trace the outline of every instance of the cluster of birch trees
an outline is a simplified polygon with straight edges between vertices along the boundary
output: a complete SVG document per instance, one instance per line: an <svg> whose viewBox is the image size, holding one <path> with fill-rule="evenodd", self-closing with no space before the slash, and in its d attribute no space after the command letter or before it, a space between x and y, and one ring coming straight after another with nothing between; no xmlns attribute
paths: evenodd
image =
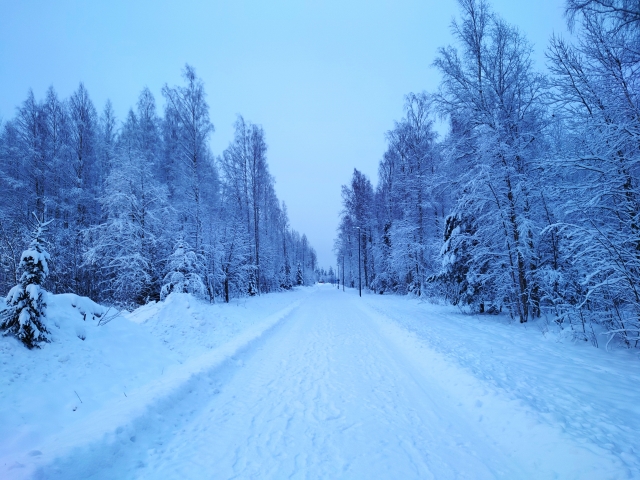
<svg viewBox="0 0 640 480"><path fill-rule="evenodd" d="M363 284L370 290L444 298L477 312L507 311L521 323L544 314L574 331L576 336L597 344L599 330L629 346L638 346L640 327L640 11L637 0L566 0L570 38L552 37L546 52L548 72L537 72L533 67L531 46L517 28L506 23L484 0L459 0L461 17L451 25L456 45L440 48L434 64L441 74L441 85L435 93L407 96L404 118L387 134L388 147L380 163L377 188L358 170L342 191L344 207L334 249L347 285L358 286L358 246ZM449 123L448 134L439 141L433 122L438 115Z"/></svg>
<svg viewBox="0 0 640 480"><path fill-rule="evenodd" d="M190 292L213 301L283 289L313 281L317 255L304 236L290 228L285 204L278 201L267 163L267 148L263 128L238 117L234 139L220 157L214 158L207 143L213 131L204 86L188 64L183 71L184 84L175 86L165 85L162 91L165 104L163 115L158 114L155 98L146 87L124 120L117 120L110 101L99 115L83 84L67 99L60 99L51 87L43 100L37 100L31 90L14 117L0 124L0 291L6 292L18 283L20 255L36 222L49 222L47 236L50 258L46 289L55 292L72 292L129 308L177 291Z"/></svg>

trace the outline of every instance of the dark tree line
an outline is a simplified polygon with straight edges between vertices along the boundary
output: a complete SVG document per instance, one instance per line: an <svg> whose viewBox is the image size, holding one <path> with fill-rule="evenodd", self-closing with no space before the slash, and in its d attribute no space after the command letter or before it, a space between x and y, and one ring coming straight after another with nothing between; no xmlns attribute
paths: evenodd
<svg viewBox="0 0 640 480"><path fill-rule="evenodd" d="M37 100L31 90L12 118L0 125L0 291L8 292L19 281L21 254L28 242L36 220L48 223L49 273L43 285L52 292L72 292L101 301L131 308L175 291L190 292L213 301L279 290L314 281L316 256L306 237L290 228L285 205L277 200L267 162L267 146L263 129L238 117L235 138L219 158L213 157L207 142L213 131L203 83L189 65L183 72L184 84L163 87L164 111L159 114L153 94L145 88L124 119L117 120L110 101L99 114L83 84L67 99L60 99L52 86L43 100Z"/></svg>
<svg viewBox="0 0 640 480"><path fill-rule="evenodd" d="M347 285L357 286L359 242L365 285L372 291L439 297L479 312L507 311L521 323L548 313L560 325L573 329L576 336L597 343L593 325L604 326L611 336L632 347L638 344L640 329L640 74L640 6L628 0L567 0L566 12L573 39L552 38L546 54L548 73L536 72L531 61L532 48L520 31L500 18L484 0L459 0L461 17L451 25L455 44L440 49L435 64L441 75L440 88L432 94L408 95L404 117L387 135L388 147L380 163L377 188L357 170L342 192L344 206L335 246L339 265L343 265ZM450 129L444 139L438 140L432 123L436 116L447 120Z"/></svg>

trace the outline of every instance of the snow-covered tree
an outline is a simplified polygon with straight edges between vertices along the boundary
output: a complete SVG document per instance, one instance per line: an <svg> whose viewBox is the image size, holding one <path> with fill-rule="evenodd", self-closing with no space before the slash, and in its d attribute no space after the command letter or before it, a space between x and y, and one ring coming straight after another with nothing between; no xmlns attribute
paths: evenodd
<svg viewBox="0 0 640 480"><path fill-rule="evenodd" d="M105 180L104 193L100 199L105 218L102 223L87 230L87 234L91 239L91 244L84 256L88 263L98 266L101 272L101 298L109 299L125 306L141 305L148 299L158 298L161 277L159 265L159 240L163 227L169 218L166 187L160 184L153 174L159 140L153 98L146 88L140 96L138 115L131 110L123 127L111 162L112 166Z"/></svg>
<svg viewBox="0 0 640 480"><path fill-rule="evenodd" d="M269 199L273 183L273 179L269 173L266 160L266 145L263 128L246 121L242 116L238 116L235 126L235 132L234 139L218 161L227 186L227 192L235 197L240 216L246 224L246 231L251 243L251 255L249 261L254 266L253 281L254 286L248 290L260 292L266 286L264 276L261 270L261 255L266 246L261 244L261 241L268 217L270 204Z"/></svg>
<svg viewBox="0 0 640 480"><path fill-rule="evenodd" d="M165 119L166 136L165 141L170 156L178 159L174 166L173 174L174 180L178 182L175 188L174 206L180 213L178 218L186 238L199 254L203 253L203 237L205 213L203 179L212 167L212 160L207 145L208 136L215 130L209 118L209 109L202 80L197 77L193 67L187 64L183 71L186 86L163 87L162 92L166 100Z"/></svg>
<svg viewBox="0 0 640 480"><path fill-rule="evenodd" d="M444 78L435 99L438 110L456 124L446 141L447 159L458 185L456 203L453 214L472 216L474 227L474 241L458 244L470 250L466 253L471 263L469 273L478 277L469 281L491 287L482 293L485 301L508 306L510 313L522 323L540 313L540 300L536 274L539 265L537 255L538 236L541 228L538 223L540 179L536 177L543 137L544 97L544 78L533 70L530 45L520 32L493 12L484 0L460 0L462 21L453 23L453 31L460 48L441 48L435 64ZM461 230L452 229L451 235L463 234Z"/></svg>
<svg viewBox="0 0 640 480"><path fill-rule="evenodd" d="M350 184L342 186L342 196L343 204L342 219L340 225L340 241L335 247L347 260L348 284L358 281L359 260L362 276L363 287L368 288L375 278L373 252L372 246L374 225L373 221L374 205L374 194L371 182L362 172L354 169Z"/></svg>
<svg viewBox="0 0 640 480"><path fill-rule="evenodd" d="M435 143L436 134L433 128L433 118L430 95L422 94L409 94L405 104L405 116L387 135L389 145L379 169L379 184L376 202L376 216L378 223L378 235L384 238L384 242L377 242L376 256L385 267L390 277L395 279L395 290L403 292L407 291L419 296L425 293L427 280L436 270L436 260L442 236L442 200L439 194L438 184L441 174L439 153ZM384 290L389 283L384 275L376 285L376 290Z"/></svg>
<svg viewBox="0 0 640 480"><path fill-rule="evenodd" d="M547 268L547 291L558 311L560 322L567 321L581 336L590 337L585 331L585 321L603 324L615 336L628 346L639 346L640 336L640 153L638 147L640 136L640 50L640 5L636 2L621 0L567 0L567 11L575 36L570 42L557 36L552 39L548 54L553 86L554 113L561 123L562 133L554 149L555 161L547 165L556 179L549 192L550 201L558 207L549 209L548 234L560 248L553 251L554 268Z"/></svg>
<svg viewBox="0 0 640 480"><path fill-rule="evenodd" d="M168 259L168 272L164 278L164 283L161 290L161 299L165 299L169 294L174 292L181 293L188 293L201 297L205 295L205 286L201 276L203 268L202 259L187 243L183 241L179 241L174 252Z"/></svg>
<svg viewBox="0 0 640 480"><path fill-rule="evenodd" d="M301 264L299 263L297 264L296 277L296 285L300 286L304 284L304 278Z"/></svg>
<svg viewBox="0 0 640 480"><path fill-rule="evenodd" d="M49 272L48 263L50 257L45 248L44 233L49 222L42 222L38 220L28 249L22 253L20 264L22 272L19 283L10 290L6 298L6 309L0 312L0 330L15 336L29 348L39 347L40 343L49 341L49 332L45 324L46 310L46 291L41 287Z"/></svg>
<svg viewBox="0 0 640 480"><path fill-rule="evenodd" d="M293 286L291 278L291 268L288 259L285 259L285 262L282 266L280 272L280 288L283 290L290 290Z"/></svg>

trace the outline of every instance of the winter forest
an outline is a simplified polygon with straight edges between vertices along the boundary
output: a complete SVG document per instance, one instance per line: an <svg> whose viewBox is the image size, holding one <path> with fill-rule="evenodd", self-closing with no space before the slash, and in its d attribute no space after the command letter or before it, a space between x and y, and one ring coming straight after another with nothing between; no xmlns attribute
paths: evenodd
<svg viewBox="0 0 640 480"><path fill-rule="evenodd" d="M213 131L203 83L189 64L183 70L183 85L163 86L164 113L158 113L154 96L146 87L125 119L117 119L109 100L99 114L83 84L67 99L59 99L52 85L42 100L31 92L0 129L0 292L9 292L2 328L24 336L17 311L29 298L35 313L42 300L27 287L36 284L53 293L71 292L126 309L163 299L172 291L187 292L214 303L337 278L344 284L380 294L393 293L449 302L471 312L485 314L505 312L521 323L543 315L596 347L602 331L626 347L637 347L640 333L640 233L638 65L640 61L640 9L628 0L568 0L565 8L571 36L551 38L546 49L546 71L535 70L531 45L516 26L508 24L484 0L460 0L459 17L452 23L453 45L440 47L434 65L441 79L438 91L406 95L405 115L386 136L388 147L379 164L377 186L357 169L342 190L343 208L335 241L337 271L320 269L307 238L289 227L286 205L277 199L267 163L267 145L263 129L238 116L233 140L218 158L211 153L207 142ZM439 119L449 126L442 139L434 127Z"/></svg>
<svg viewBox="0 0 640 480"><path fill-rule="evenodd" d="M160 116L152 93L146 87L125 120L116 119L110 101L99 114L82 82L70 98L60 100L52 86L44 99L36 99L31 91L17 110L16 117L3 123L0 138L0 291L7 293L14 285L36 283L19 278L22 251L30 242L49 254L30 267L43 272L37 283L52 293L72 292L104 303L129 308L166 297L172 291L187 292L213 302L283 289L313 281L317 256L305 237L289 227L286 205L279 202L267 164L267 145L263 129L239 116L235 125L235 138L219 158L212 157L207 141L213 132L204 87L189 64L183 71L184 85L163 87L165 110ZM9 306L18 299L10 295Z"/></svg>
<svg viewBox="0 0 640 480"><path fill-rule="evenodd" d="M546 50L547 73L534 70L531 46L515 26L507 24L484 0L461 0L459 17L452 25L454 44L440 48L434 64L442 79L436 92L407 95L404 116L387 135L388 148L379 164L377 188L358 170L342 189L343 209L335 250L345 284L358 287L358 247L362 256L361 271L363 286L378 293L391 292L443 299L477 313L507 312L520 323L545 314L578 337L598 345L595 331L602 328L624 345L637 348L640 329L640 196L639 184L640 132L639 80L640 10L637 3L624 0L569 0L565 6L571 34L569 38L552 37ZM439 139L433 124L438 117L449 123L448 134Z"/></svg>
<svg viewBox="0 0 640 480"><path fill-rule="evenodd" d="M534 4L507 0L266 2L80 2L7 2L0 19L0 233L0 478L14 480L88 478L146 479L255 478L449 479L573 479L640 478L640 76L640 0L543 0Z"/></svg>

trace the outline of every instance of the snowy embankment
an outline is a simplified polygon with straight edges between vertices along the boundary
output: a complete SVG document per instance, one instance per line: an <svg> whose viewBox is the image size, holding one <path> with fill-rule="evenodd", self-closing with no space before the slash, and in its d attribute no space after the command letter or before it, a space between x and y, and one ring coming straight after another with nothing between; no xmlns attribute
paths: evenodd
<svg viewBox="0 0 640 480"><path fill-rule="evenodd" d="M212 305L184 294L172 294L165 302L146 305L131 313L118 314L85 298L70 294L48 296L48 326L52 334L52 342L30 351L14 338L0 336L0 478L25 478L42 466L82 445L102 439L107 442L148 411L151 405L189 388L190 378L223 362L250 344L295 308L308 291L301 289L294 292L271 294L256 298Z"/></svg>
<svg viewBox="0 0 640 480"><path fill-rule="evenodd" d="M528 452L531 458L547 458L543 451L534 451L537 446L545 443L543 438L533 439L539 426L559 427L568 440L601 456L603 451L617 458L628 471L619 478L634 478L640 474L640 359L637 350L595 348L588 343L572 340L569 332L554 331L542 320L525 324L510 321L507 315L495 316L463 315L456 307L433 305L409 298L366 295L363 309L372 317L378 317L381 323L387 325L386 336L412 337L408 344L419 343L422 361L431 362L429 369L440 370L438 376L451 392L455 392L455 403L477 412L479 422L492 425L497 433L504 425L518 420L506 417L498 402L489 399L499 397L519 405L528 414L520 420L531 426L526 438L513 438L513 443ZM446 370L454 366L469 374L473 380L461 381L460 375L448 375Z"/></svg>

